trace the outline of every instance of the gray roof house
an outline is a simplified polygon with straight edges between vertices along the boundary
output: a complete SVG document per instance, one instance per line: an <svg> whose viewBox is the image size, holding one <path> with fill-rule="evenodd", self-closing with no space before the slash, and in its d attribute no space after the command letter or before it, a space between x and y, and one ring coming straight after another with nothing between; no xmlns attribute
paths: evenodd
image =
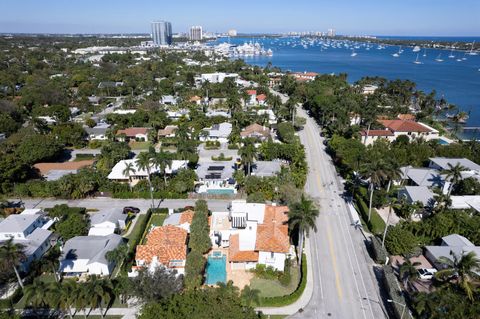
<svg viewBox="0 0 480 319"><path fill-rule="evenodd" d="M43 215L43 212L31 213L32 210L25 210L25 213L18 214L9 216L0 222L0 242L4 242L12 238L15 244L21 244L25 246L24 250L26 258L22 263L20 267L22 271L27 271L31 262L42 257L45 252L51 247L50 240L53 236L52 232L47 229L53 224L53 221Z"/></svg>
<svg viewBox="0 0 480 319"><path fill-rule="evenodd" d="M198 178L196 188L197 193L226 194L232 194L236 193L236 183L233 178L233 174L235 171L235 161L224 161L206 162L200 161L195 171Z"/></svg>
<svg viewBox="0 0 480 319"><path fill-rule="evenodd" d="M454 166L458 164L466 168L466 170L475 171L480 172L480 165L477 164L468 159L464 158L450 158L440 157L436 157L434 158L430 158L430 162L429 167L432 168L442 170L450 169L448 164Z"/></svg>
<svg viewBox="0 0 480 319"><path fill-rule="evenodd" d="M123 214L123 211L117 208L113 208L107 210L101 211L90 216L90 221L91 227L88 234L89 236L92 235L105 236L113 233L119 229L124 229L126 225L127 214Z"/></svg>
<svg viewBox="0 0 480 319"><path fill-rule="evenodd" d="M84 129L88 135L87 138L89 140L106 140L107 138L107 131L111 125L107 124L102 124L100 125L96 124L98 125L92 128L85 126Z"/></svg>
<svg viewBox="0 0 480 319"><path fill-rule="evenodd" d="M417 202L421 202L424 207L432 207L435 203L434 196L435 194L426 186L405 186L403 189L399 190L399 197L405 197L408 203L412 204Z"/></svg>
<svg viewBox="0 0 480 319"><path fill-rule="evenodd" d="M251 171L251 175L261 177L270 177L274 176L281 171L281 163L277 161L256 161L251 167L252 173Z"/></svg>
<svg viewBox="0 0 480 319"><path fill-rule="evenodd" d="M92 275L110 275L114 268L115 264L114 262L109 262L106 257L106 253L115 249L124 241L121 236L115 234L111 234L107 236L77 236L67 241L62 249L62 254L60 258L60 263L59 270L60 272L72 275L78 275L86 273Z"/></svg>
<svg viewBox="0 0 480 319"><path fill-rule="evenodd" d="M442 263L437 260L441 257L445 257L453 261L452 253L459 257L466 253L473 252L480 258L480 247L475 245L470 241L466 238L460 235L456 234L452 234L441 238L442 242L440 246L425 246L425 256L436 268L441 269L445 267Z"/></svg>
<svg viewBox="0 0 480 319"><path fill-rule="evenodd" d="M416 168L407 166L409 167L401 167L402 174L402 178L405 179L410 180L414 185L418 186L437 187L442 188L445 183L445 176L440 174L439 170L428 168Z"/></svg>
<svg viewBox="0 0 480 319"><path fill-rule="evenodd" d="M205 129L206 132L208 132L208 138L206 139L213 140L227 140L232 131L232 124L227 122L222 122L224 123L216 124L212 125L212 127L208 129Z"/></svg>

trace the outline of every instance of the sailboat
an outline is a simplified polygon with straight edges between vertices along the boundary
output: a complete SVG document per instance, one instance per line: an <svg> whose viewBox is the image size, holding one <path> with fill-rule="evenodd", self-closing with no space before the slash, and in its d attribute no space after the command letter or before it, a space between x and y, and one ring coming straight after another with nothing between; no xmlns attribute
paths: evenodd
<svg viewBox="0 0 480 319"><path fill-rule="evenodd" d="M424 48L424 52L423 57L426 57L427 56L426 49L427 48Z"/></svg>
<svg viewBox="0 0 480 319"><path fill-rule="evenodd" d="M438 62L442 62L445 60L441 59L441 52L436 59L434 60Z"/></svg>
<svg viewBox="0 0 480 319"><path fill-rule="evenodd" d="M474 56L478 55L478 53L473 51L474 50L475 40L474 42L473 40L472 45L470 52L468 54L472 56Z"/></svg>
<svg viewBox="0 0 480 319"><path fill-rule="evenodd" d="M400 55L403 51L402 52L401 47L400 45L399 50L397 53L392 54L393 57L399 57Z"/></svg>
<svg viewBox="0 0 480 319"><path fill-rule="evenodd" d="M451 54L447 57L450 58L455 58L455 56L453 54L453 46L450 53Z"/></svg>
<svg viewBox="0 0 480 319"><path fill-rule="evenodd" d="M417 52L421 51L421 48L418 46L414 46L413 50L411 51L413 52Z"/></svg>
<svg viewBox="0 0 480 319"><path fill-rule="evenodd" d="M417 52L417 56L415 61L413 62L416 64L423 64L423 62L419 61L419 55Z"/></svg>
<svg viewBox="0 0 480 319"><path fill-rule="evenodd" d="M351 55L351 57L353 57L357 56L357 54L354 50L353 48Z"/></svg>

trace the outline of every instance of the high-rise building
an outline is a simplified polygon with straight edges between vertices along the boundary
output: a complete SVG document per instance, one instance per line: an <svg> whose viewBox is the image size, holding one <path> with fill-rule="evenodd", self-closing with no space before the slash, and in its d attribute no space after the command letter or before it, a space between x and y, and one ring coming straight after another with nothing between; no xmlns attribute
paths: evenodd
<svg viewBox="0 0 480 319"><path fill-rule="evenodd" d="M156 21L151 23L152 33L152 37L154 44L159 46L162 45L170 45L172 42L172 27L170 22L164 21Z"/></svg>
<svg viewBox="0 0 480 319"><path fill-rule="evenodd" d="M193 41L198 41L202 40L203 36L203 31L201 26L192 26L190 29L189 35L189 39Z"/></svg>
<svg viewBox="0 0 480 319"><path fill-rule="evenodd" d="M228 30L228 36L234 37L237 36L237 30L233 29L229 29L231 30Z"/></svg>
<svg viewBox="0 0 480 319"><path fill-rule="evenodd" d="M331 37L335 37L336 34L335 29L328 29L327 36Z"/></svg>

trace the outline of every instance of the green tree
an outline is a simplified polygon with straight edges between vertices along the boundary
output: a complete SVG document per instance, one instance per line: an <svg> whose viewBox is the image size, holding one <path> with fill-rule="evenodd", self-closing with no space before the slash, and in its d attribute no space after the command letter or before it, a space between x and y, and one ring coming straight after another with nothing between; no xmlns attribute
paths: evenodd
<svg viewBox="0 0 480 319"><path fill-rule="evenodd" d="M100 279L95 275L91 275L85 284L87 286L85 287L86 291L85 294L87 298L89 306L93 309L99 308L102 318L104 318L104 305L107 305L110 301L113 295L113 287L111 281L108 279Z"/></svg>
<svg viewBox="0 0 480 319"><path fill-rule="evenodd" d="M188 253L186 262L185 271L185 278L184 282L187 289L194 289L198 288L202 285L203 281L203 274L205 267L206 261L202 254L195 250L193 250Z"/></svg>
<svg viewBox="0 0 480 319"><path fill-rule="evenodd" d="M138 298L142 303L155 302L169 297L173 294L180 292L183 287L183 278L170 270L162 267L156 267L152 273L147 269L140 270L137 277L129 279L129 294L130 294Z"/></svg>
<svg viewBox="0 0 480 319"><path fill-rule="evenodd" d="M41 307L45 307L49 305L51 301L49 298L49 290L50 288L48 284L40 278L38 277L34 279L32 284L25 287L24 292L27 303L31 305L35 308Z"/></svg>
<svg viewBox="0 0 480 319"><path fill-rule="evenodd" d="M419 274L417 268L422 263L418 262L414 262L412 263L410 259L406 258L404 262L400 267L399 272L399 274L405 288L410 290L411 292L413 289L413 285L419 278Z"/></svg>
<svg viewBox="0 0 480 319"><path fill-rule="evenodd" d="M251 166L256 159L257 158L256 149L254 143L250 139L246 139L242 147L238 152L241 158L242 164L247 167L247 174L250 175L251 173Z"/></svg>
<svg viewBox="0 0 480 319"><path fill-rule="evenodd" d="M293 204L290 207L288 223L291 230L296 229L298 232L298 250L297 255L299 263L299 267L301 267L304 237L309 235L310 228L317 232L316 220L319 214L319 210L315 206L312 200L308 199L305 195L302 195L300 201Z"/></svg>
<svg viewBox="0 0 480 319"><path fill-rule="evenodd" d="M116 264L117 265L123 262L128 255L128 251L129 249L127 245L127 244L122 243L117 247L113 250L107 252L105 256L108 261Z"/></svg>
<svg viewBox="0 0 480 319"><path fill-rule="evenodd" d="M23 290L24 287L23 283L17 268L17 267L26 257L24 250L25 246L21 244L13 242L13 237L3 243L0 247L0 260L4 265L13 269L16 275L18 283Z"/></svg>
<svg viewBox="0 0 480 319"><path fill-rule="evenodd" d="M129 186L131 192L132 189L130 182L131 184L131 174L137 173L136 172L136 170L134 164L130 162L127 162L124 169L122 172L123 175L128 177L129 182Z"/></svg>
<svg viewBox="0 0 480 319"><path fill-rule="evenodd" d="M151 177L152 159L151 154L147 152L141 152L137 157L136 161L137 167L141 170L145 170L147 173L147 180L149 185L149 189L151 201L151 208L154 209L155 207L153 195L153 186L151 181Z"/></svg>
<svg viewBox="0 0 480 319"><path fill-rule="evenodd" d="M193 250L203 254L209 251L211 247L211 240L209 236L208 211L208 206L204 200L197 200L195 207L195 213L193 216L192 222L190 226L190 231L189 248Z"/></svg>
<svg viewBox="0 0 480 319"><path fill-rule="evenodd" d="M166 173L166 171L167 167L171 167L172 163L172 159L171 156L168 152L164 152L162 148L159 153L157 153L153 156L153 160L152 160L154 165L159 168L161 175L163 176L165 185L167 184Z"/></svg>
<svg viewBox="0 0 480 319"><path fill-rule="evenodd" d="M370 180L370 187L369 185L370 192L369 207L368 220L370 223L371 216L373 195L375 187L380 185L388 178L386 166L385 162L380 159L376 158L371 161L364 164L362 168L364 176Z"/></svg>
<svg viewBox="0 0 480 319"><path fill-rule="evenodd" d="M448 163L448 169L444 170L443 173L446 174L446 178L449 180L451 184L448 191L448 195L450 195L455 185L457 185L462 178L462 172L466 170L467 169L458 163L455 165Z"/></svg>
<svg viewBox="0 0 480 319"><path fill-rule="evenodd" d="M240 296L244 304L248 307L249 307L253 304L259 304L260 300L260 291L257 289L253 289L248 285L246 285L241 292Z"/></svg>

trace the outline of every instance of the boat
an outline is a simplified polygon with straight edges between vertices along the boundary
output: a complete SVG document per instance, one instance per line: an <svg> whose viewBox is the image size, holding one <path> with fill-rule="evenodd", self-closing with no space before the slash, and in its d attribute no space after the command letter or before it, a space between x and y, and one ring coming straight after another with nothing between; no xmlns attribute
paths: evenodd
<svg viewBox="0 0 480 319"><path fill-rule="evenodd" d="M392 54L393 57L399 57L400 55L403 51L401 48L401 47L400 45L399 50L397 53Z"/></svg>
<svg viewBox="0 0 480 319"><path fill-rule="evenodd" d="M426 57L427 56L426 49L427 48L424 48L424 52L423 57Z"/></svg>
<svg viewBox="0 0 480 319"><path fill-rule="evenodd" d="M474 56L478 55L478 53L472 50L474 50L475 40L474 42L473 40L471 49L468 54L472 56Z"/></svg>
<svg viewBox="0 0 480 319"><path fill-rule="evenodd" d="M423 64L423 62L419 61L419 55L417 52L417 56L415 61L413 62L416 64Z"/></svg>
<svg viewBox="0 0 480 319"><path fill-rule="evenodd" d="M353 57L357 56L357 53L353 50L351 54L351 57Z"/></svg>
<svg viewBox="0 0 480 319"><path fill-rule="evenodd" d="M453 54L453 46L450 53L451 54L447 57L450 58L455 58L455 56Z"/></svg>
<svg viewBox="0 0 480 319"><path fill-rule="evenodd" d="M418 46L414 46L413 50L411 51L414 52L416 52L414 53L421 51L421 48Z"/></svg>
<svg viewBox="0 0 480 319"><path fill-rule="evenodd" d="M441 52L436 59L434 60L438 62L442 62L445 60L441 59Z"/></svg>

